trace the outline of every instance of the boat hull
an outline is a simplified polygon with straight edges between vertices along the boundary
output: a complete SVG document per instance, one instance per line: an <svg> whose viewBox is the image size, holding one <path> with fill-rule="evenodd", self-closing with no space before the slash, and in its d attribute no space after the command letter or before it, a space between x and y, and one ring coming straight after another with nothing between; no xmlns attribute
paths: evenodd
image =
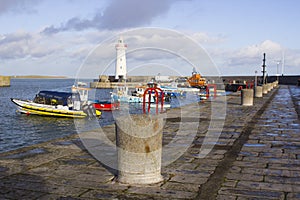
<svg viewBox="0 0 300 200"><path fill-rule="evenodd" d="M31 101L27 101L16 99L11 99L12 102L17 105L18 109L19 112L22 113L29 115L33 115L50 116L59 117L78 118L83 118L87 117L87 114L84 112L80 110L70 110L63 107L60 108L56 106L47 105L35 103Z"/></svg>
<svg viewBox="0 0 300 200"><path fill-rule="evenodd" d="M93 103L94 108L97 110L110 111L114 110L119 109L120 105L120 103L103 102L101 102L97 103L99 102L95 103Z"/></svg>

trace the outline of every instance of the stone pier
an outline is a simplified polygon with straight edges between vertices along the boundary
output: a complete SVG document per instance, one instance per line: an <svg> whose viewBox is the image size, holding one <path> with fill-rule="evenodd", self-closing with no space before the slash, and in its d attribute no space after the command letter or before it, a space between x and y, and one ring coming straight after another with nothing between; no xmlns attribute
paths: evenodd
<svg viewBox="0 0 300 200"><path fill-rule="evenodd" d="M213 103L220 103L219 99L189 105L182 108L168 110L166 114L162 142L163 148L172 147L180 148L187 145L187 147L178 158L169 164L162 166L161 173L164 181L158 183L145 185L120 183L116 180L116 174L115 170L95 159L86 149L77 135L55 140L5 153L0 154L0 199L161 199L219 199L232 199L236 200L251 199L300 199L300 169L299 150L300 142L299 135L300 131L299 112L300 91L298 87L280 85L261 98L254 98L253 106L240 106L241 96L237 93L226 97L227 102L224 126L219 136L214 124L210 124L210 119L213 111L212 107ZM115 126L111 125L103 128L106 138L115 143ZM201 148L213 146L212 150L204 157L199 155ZM108 157L114 155L104 152ZM222 117L218 116L218 121L222 121ZM170 155L179 151L170 151ZM210 126L214 131L208 132ZM163 151L163 156L169 157ZM92 130L96 133L100 130ZM190 115L180 115L184 113ZM216 136L217 140L213 141Z"/></svg>

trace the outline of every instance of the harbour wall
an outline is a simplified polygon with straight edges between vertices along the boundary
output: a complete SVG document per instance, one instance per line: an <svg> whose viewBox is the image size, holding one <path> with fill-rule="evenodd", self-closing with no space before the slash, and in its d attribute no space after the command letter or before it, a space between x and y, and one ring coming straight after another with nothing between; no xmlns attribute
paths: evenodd
<svg viewBox="0 0 300 200"><path fill-rule="evenodd" d="M156 77L152 76L128 76L125 84L124 80L120 82L115 82L118 81L114 79L114 76L102 76L90 83L90 88L114 88L122 86L126 86L130 88L134 88L137 84L145 84L149 82ZM219 85L224 84L225 86L232 83L240 84L253 83L255 79L255 76L219 76L221 77L213 76L204 76L208 83L215 84ZM300 75L290 75L284 76L267 76L267 82L275 82L278 77L279 84L286 85L300 85ZM179 80L178 85L184 87L188 87L189 85L185 80L189 77L170 76L170 81L161 82L162 85L167 84L175 80ZM257 76L258 83L262 82L262 76Z"/></svg>
<svg viewBox="0 0 300 200"><path fill-rule="evenodd" d="M8 76L0 76L0 87L9 87L10 85L10 77Z"/></svg>
<svg viewBox="0 0 300 200"><path fill-rule="evenodd" d="M300 80L300 75L282 75L278 76L267 76L267 82L273 82L277 80L278 77L279 84L284 85L296 85L298 84L298 80ZM255 78L255 76L222 76L223 82L226 84L231 82L234 80L238 83L250 82L254 82ZM257 76L258 82L258 83L262 82L262 76Z"/></svg>

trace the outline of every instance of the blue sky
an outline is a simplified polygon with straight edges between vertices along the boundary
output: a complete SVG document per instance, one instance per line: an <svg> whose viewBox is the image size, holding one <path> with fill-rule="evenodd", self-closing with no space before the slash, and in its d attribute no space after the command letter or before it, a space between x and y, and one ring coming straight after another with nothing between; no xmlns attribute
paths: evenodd
<svg viewBox="0 0 300 200"><path fill-rule="evenodd" d="M0 75L60 75L72 77L78 76L84 69L91 53L104 41L113 43L119 34L138 28L154 27L177 32L188 37L205 50L217 67L221 75L253 75L255 71L261 71L262 57L263 52L267 53L267 70L270 75L277 73L277 61L280 60L278 72L286 74L300 74L300 39L299 34L300 28L300 12L297 10L300 6L299 0L210 0L153 0L149 1L131 0L63 0L59 1L47 0L0 0ZM139 54L131 54L133 59L128 59L128 65L134 66L141 65L149 63L171 67L176 65L173 58L159 60L155 52L139 52ZM186 55L196 53L193 45L183 39L169 40L165 34L165 39L160 41L164 43L163 48L169 48L174 52L183 52L180 47L190 44L191 49L185 48ZM100 73L113 73L113 64L109 70L99 69L85 75L96 79ZM189 75L193 67L180 62L182 66L178 68L180 74ZM97 52L98 59L103 60L105 56L114 57L116 52L101 50ZM133 42L128 44L128 51L133 51L134 41L142 46L146 41L137 36ZM209 75L209 66L201 65L201 59L196 66L204 75ZM96 61L92 68L101 68L100 63L103 61ZM157 43L154 36L150 41ZM156 55L156 59L149 60ZM155 73L160 73L157 68Z"/></svg>

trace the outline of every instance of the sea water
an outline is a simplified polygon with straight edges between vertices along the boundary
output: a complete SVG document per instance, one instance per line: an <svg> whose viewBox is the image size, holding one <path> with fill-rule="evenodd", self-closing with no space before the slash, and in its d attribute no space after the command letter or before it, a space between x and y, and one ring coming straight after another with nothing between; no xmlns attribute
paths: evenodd
<svg viewBox="0 0 300 200"><path fill-rule="evenodd" d="M11 102L10 98L16 98L26 100L32 100L39 91L44 90L71 92L71 87L75 84L75 79L11 79L11 87L0 87L0 106L1 104L0 113L0 152L4 152L35 144L70 135L78 133L73 119L68 118L46 117L31 115L29 116L15 112L17 109L15 104ZM99 125L105 125L113 123L113 118L111 112L103 112L101 117L99 120ZM104 90L98 90L93 94L98 95L97 99L104 98L102 99L109 98L110 91ZM83 119L83 121L89 119Z"/></svg>

